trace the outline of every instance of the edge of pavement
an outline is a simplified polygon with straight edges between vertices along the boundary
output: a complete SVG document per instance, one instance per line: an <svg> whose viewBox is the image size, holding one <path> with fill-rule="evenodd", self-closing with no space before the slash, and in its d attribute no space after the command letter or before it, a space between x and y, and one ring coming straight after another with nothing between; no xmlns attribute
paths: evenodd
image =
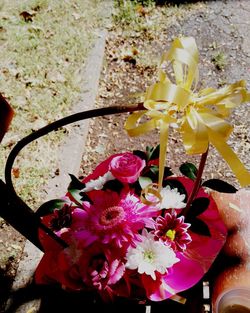
<svg viewBox="0 0 250 313"><path fill-rule="evenodd" d="M85 143L87 138L90 122L89 120L85 120L74 123L71 127L69 133L59 149L59 175L53 177L48 183L45 189L47 201L54 198L60 197L66 192L70 179L68 173L71 173L77 176L79 171L81 162L85 147ZM85 78L82 87L81 100L73 107L72 114L82 111L93 109L95 106L95 101L98 91L100 75L102 69L105 47L105 43L108 32L106 29L100 30L98 36L91 50L87 59L85 68L81 72ZM34 272L43 254L40 250L29 241L27 240L24 247L21 259L19 263L14 281L12 286L11 293L14 293L28 285L33 279ZM31 313L38 312L40 305L40 299L34 299L19 306L15 312L22 313ZM14 300L11 295L7 301L6 310L10 308Z"/></svg>

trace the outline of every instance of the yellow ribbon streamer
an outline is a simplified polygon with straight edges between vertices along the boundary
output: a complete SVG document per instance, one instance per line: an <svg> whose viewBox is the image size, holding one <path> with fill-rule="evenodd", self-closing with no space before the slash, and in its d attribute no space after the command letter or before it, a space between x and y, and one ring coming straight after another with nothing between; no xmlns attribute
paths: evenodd
<svg viewBox="0 0 250 313"><path fill-rule="evenodd" d="M125 128L130 136L138 136L146 133L156 128L160 129L160 145L159 176L158 187L160 192L163 178L167 147L168 133L169 127L171 123L177 124L182 137L185 149L188 154L198 154L205 153L210 143L215 147L232 170L242 186L250 185L250 174L233 151L227 144L227 139L234 128L224 119L230 115L231 110L242 103L250 100L250 95L246 89L246 85L244 81L239 81L235 83L217 90L213 88L207 88L197 92L195 90L198 80L198 69L199 53L194 38L190 37L176 38L172 44L169 51L163 54L159 71L159 77L158 81L149 87L146 92L144 102L145 111L135 112L130 115L125 124ZM172 82L164 70L164 66L169 64L172 65L175 82Z"/></svg>

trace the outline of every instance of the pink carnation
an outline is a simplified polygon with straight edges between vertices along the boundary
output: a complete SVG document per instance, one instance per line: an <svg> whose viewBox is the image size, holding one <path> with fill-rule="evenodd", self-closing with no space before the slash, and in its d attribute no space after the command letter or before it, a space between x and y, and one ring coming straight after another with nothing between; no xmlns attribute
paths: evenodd
<svg viewBox="0 0 250 313"><path fill-rule="evenodd" d="M122 259L122 249L117 255L116 250L110 251L107 247L103 247L95 244L85 249L80 258L78 263L79 271L83 281L88 287L96 289L100 292L100 294L106 298L108 297L112 297L113 292L112 288L122 277L125 271L125 265Z"/></svg>
<svg viewBox="0 0 250 313"><path fill-rule="evenodd" d="M139 157L133 154L133 153L128 152L121 155L119 155L113 158L110 163L110 170L113 176L123 183L133 183L137 180L146 164L145 160L143 160Z"/></svg>
<svg viewBox="0 0 250 313"><path fill-rule="evenodd" d="M69 290L90 290L96 289L103 298L105 300L110 300L116 292L126 292L126 288L119 282L123 277L125 270L125 265L123 261L125 253L123 249L116 250L111 247L112 251L108 248L97 244L90 246L86 249L78 249L74 243L73 237L71 238L71 242L68 248L62 249L55 245L53 250L45 254L37 269L35 278L37 283L47 283L55 281L60 282L63 287Z"/></svg>

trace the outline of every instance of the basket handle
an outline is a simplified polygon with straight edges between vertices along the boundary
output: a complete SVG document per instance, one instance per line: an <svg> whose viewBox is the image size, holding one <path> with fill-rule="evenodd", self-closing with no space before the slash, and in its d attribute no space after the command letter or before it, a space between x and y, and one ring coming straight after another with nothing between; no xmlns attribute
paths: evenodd
<svg viewBox="0 0 250 313"><path fill-rule="evenodd" d="M7 190L8 190L9 200L14 199L20 204L20 210L23 210L21 214L27 216L27 211L30 218L37 221L38 217L36 213L23 202L17 194L13 185L12 178L12 168L16 158L20 151L27 145L33 141L51 132L56 130L61 127L78 121L100 116L111 115L116 114L127 113L142 110L144 110L143 103L140 103L136 105L124 106L113 106L105 108L94 109L73 114L56 121L40 129L35 132L30 134L19 141L14 147L11 151L7 159L5 169L5 179ZM36 227L41 229L45 232L60 244L64 247L68 245L49 228L42 223L40 219ZM41 249L41 245L37 244L39 242L38 237L34 239L34 230L31 235L28 239ZM27 232L26 230L22 232L22 227L19 227L18 231L22 233L27 238ZM15 229L16 227L16 220L15 223L11 223ZM17 201L18 198L21 201ZM13 222L15 219L13 217Z"/></svg>

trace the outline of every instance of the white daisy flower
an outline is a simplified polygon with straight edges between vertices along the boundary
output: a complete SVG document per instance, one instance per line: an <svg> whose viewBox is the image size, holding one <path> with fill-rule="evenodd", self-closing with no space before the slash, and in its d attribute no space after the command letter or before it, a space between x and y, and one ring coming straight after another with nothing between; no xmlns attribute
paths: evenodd
<svg viewBox="0 0 250 313"><path fill-rule="evenodd" d="M99 176L97 179L93 180L91 180L85 184L85 188L81 191L85 192L88 192L94 190L101 190L106 182L112 180L116 179L115 178L109 170L108 172L103 175L104 176Z"/></svg>
<svg viewBox="0 0 250 313"><path fill-rule="evenodd" d="M178 188L171 189L170 186L165 186L161 191L162 200L161 203L160 208L163 209L181 209L185 207L186 205L185 201L184 203L185 196L184 194L180 194L177 189Z"/></svg>
<svg viewBox="0 0 250 313"><path fill-rule="evenodd" d="M166 273L168 268L172 267L176 263L180 260L176 257L175 252L169 247L165 245L161 242L154 240L154 235L149 233L144 229L141 238L142 236L142 242L138 242L136 248L129 247L126 257L127 259L126 267L130 269L137 269L140 274L144 273L151 276L153 280L156 280L155 270L162 274Z"/></svg>

